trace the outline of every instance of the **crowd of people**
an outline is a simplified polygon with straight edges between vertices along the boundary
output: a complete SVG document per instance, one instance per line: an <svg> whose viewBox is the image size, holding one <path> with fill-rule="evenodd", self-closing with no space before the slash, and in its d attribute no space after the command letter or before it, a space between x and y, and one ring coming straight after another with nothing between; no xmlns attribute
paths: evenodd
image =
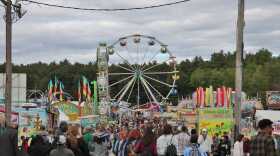
<svg viewBox="0 0 280 156"><path fill-rule="evenodd" d="M0 156L19 156L19 152L21 155L38 156L122 156L232 156L277 156L276 149L276 143L272 136L272 122L267 119L261 120L258 125L259 127L259 133L250 139L245 139L243 135L239 136L234 144L228 132L221 134L216 133L213 137L209 135L207 129L198 130L196 129L188 129L187 125L179 124L171 126L166 120L152 120L136 121L132 122L128 120L120 122L122 124L114 124L110 125L100 124L95 127L88 127L82 128L78 125L65 122L61 122L59 127L54 130L51 129L47 130L42 126L38 133L30 138L21 137L22 145L17 148L17 133L15 128L9 128L4 124L6 120L0 119ZM22 150L17 150L19 148Z"/></svg>

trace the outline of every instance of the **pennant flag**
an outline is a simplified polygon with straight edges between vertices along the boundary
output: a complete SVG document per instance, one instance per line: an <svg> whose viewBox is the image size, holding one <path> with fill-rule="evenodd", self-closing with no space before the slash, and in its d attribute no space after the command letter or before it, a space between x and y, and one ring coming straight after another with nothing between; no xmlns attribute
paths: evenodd
<svg viewBox="0 0 280 156"><path fill-rule="evenodd" d="M224 107L225 103L225 89L224 85L221 89L221 106Z"/></svg>
<svg viewBox="0 0 280 156"><path fill-rule="evenodd" d="M87 87L88 81L86 78L86 77L83 76L82 78L83 80L83 96L86 97L87 97L87 93L88 89L87 90L88 85Z"/></svg>
<svg viewBox="0 0 280 156"><path fill-rule="evenodd" d="M231 105L231 100L232 88L228 88L227 91L227 107L229 108Z"/></svg>
<svg viewBox="0 0 280 156"><path fill-rule="evenodd" d="M214 105L214 101L213 88L211 85L209 88L209 103L212 108Z"/></svg>
<svg viewBox="0 0 280 156"><path fill-rule="evenodd" d="M56 94L58 86L59 81L58 80L56 76L55 77L55 78L54 82L55 80L54 85L54 94Z"/></svg>
<svg viewBox="0 0 280 156"><path fill-rule="evenodd" d="M216 107L220 107L221 105L221 94L220 96L221 92L221 89L219 88L217 88L216 99Z"/></svg>
<svg viewBox="0 0 280 156"><path fill-rule="evenodd" d="M48 84L48 97L49 101L53 101L52 100L53 94L52 96L53 84L51 79Z"/></svg>
<svg viewBox="0 0 280 156"><path fill-rule="evenodd" d="M77 93L78 96L79 106L81 102L81 84L79 79L78 84L78 93L77 91L78 95Z"/></svg>
<svg viewBox="0 0 280 156"><path fill-rule="evenodd" d="M224 107L228 107L227 93L227 87L222 88L224 89Z"/></svg>
<svg viewBox="0 0 280 156"><path fill-rule="evenodd" d="M63 96L64 84L63 86L62 82L60 82L60 101L63 101Z"/></svg>
<svg viewBox="0 0 280 156"><path fill-rule="evenodd" d="M210 103L210 93L209 95L210 88L206 88L205 93L205 106L208 107Z"/></svg>
<svg viewBox="0 0 280 156"><path fill-rule="evenodd" d="M200 107L203 108L204 107L205 95L203 87L200 87Z"/></svg>
<svg viewBox="0 0 280 156"><path fill-rule="evenodd" d="M228 103L227 98L227 87L223 87L224 93L224 107L227 107L228 104L227 101Z"/></svg>
<svg viewBox="0 0 280 156"><path fill-rule="evenodd" d="M87 100L90 101L91 101L91 95L92 97L91 92L91 91L89 83L87 85Z"/></svg>

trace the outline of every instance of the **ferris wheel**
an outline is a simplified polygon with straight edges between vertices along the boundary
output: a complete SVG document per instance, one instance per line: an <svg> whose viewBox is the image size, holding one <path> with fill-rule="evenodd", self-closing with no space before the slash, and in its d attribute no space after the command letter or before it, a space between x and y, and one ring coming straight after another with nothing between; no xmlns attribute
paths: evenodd
<svg viewBox="0 0 280 156"><path fill-rule="evenodd" d="M125 103L139 106L140 105L149 103L164 104L170 95L176 93L176 81L179 77L176 67L176 59L172 53L168 50L167 45L161 42L154 37L150 36L136 34L135 35L126 36L119 39L107 48L107 53L109 54L108 63L110 66L108 69L108 86L111 99L118 103Z"/></svg>

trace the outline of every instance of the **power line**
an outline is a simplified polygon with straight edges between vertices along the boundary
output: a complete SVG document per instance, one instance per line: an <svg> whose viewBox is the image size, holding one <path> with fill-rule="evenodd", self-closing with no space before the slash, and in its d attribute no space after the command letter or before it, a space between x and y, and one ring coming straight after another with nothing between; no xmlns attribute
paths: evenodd
<svg viewBox="0 0 280 156"><path fill-rule="evenodd" d="M62 8L67 9L79 10L90 11L106 11L110 12L117 11L123 11L140 10L149 9L162 7L174 5L187 2L191 0L183 0L167 3L163 4L153 5L141 7L123 8L115 8L111 9L107 8L84 8L80 7L68 6L52 4L41 2L30 0L21 0L24 1L35 4L42 5L50 7Z"/></svg>

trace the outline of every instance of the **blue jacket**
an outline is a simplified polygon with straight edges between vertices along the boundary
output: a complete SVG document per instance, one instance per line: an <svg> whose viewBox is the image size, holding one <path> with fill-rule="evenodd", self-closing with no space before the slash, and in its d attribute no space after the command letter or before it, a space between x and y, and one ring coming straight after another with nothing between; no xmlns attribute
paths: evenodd
<svg viewBox="0 0 280 156"><path fill-rule="evenodd" d="M196 148L200 154L200 156L207 156L207 154L206 153L201 151L201 149L197 146L199 145L190 145L192 146L187 146L184 151L184 156L190 156L190 152L191 152L193 148Z"/></svg>

